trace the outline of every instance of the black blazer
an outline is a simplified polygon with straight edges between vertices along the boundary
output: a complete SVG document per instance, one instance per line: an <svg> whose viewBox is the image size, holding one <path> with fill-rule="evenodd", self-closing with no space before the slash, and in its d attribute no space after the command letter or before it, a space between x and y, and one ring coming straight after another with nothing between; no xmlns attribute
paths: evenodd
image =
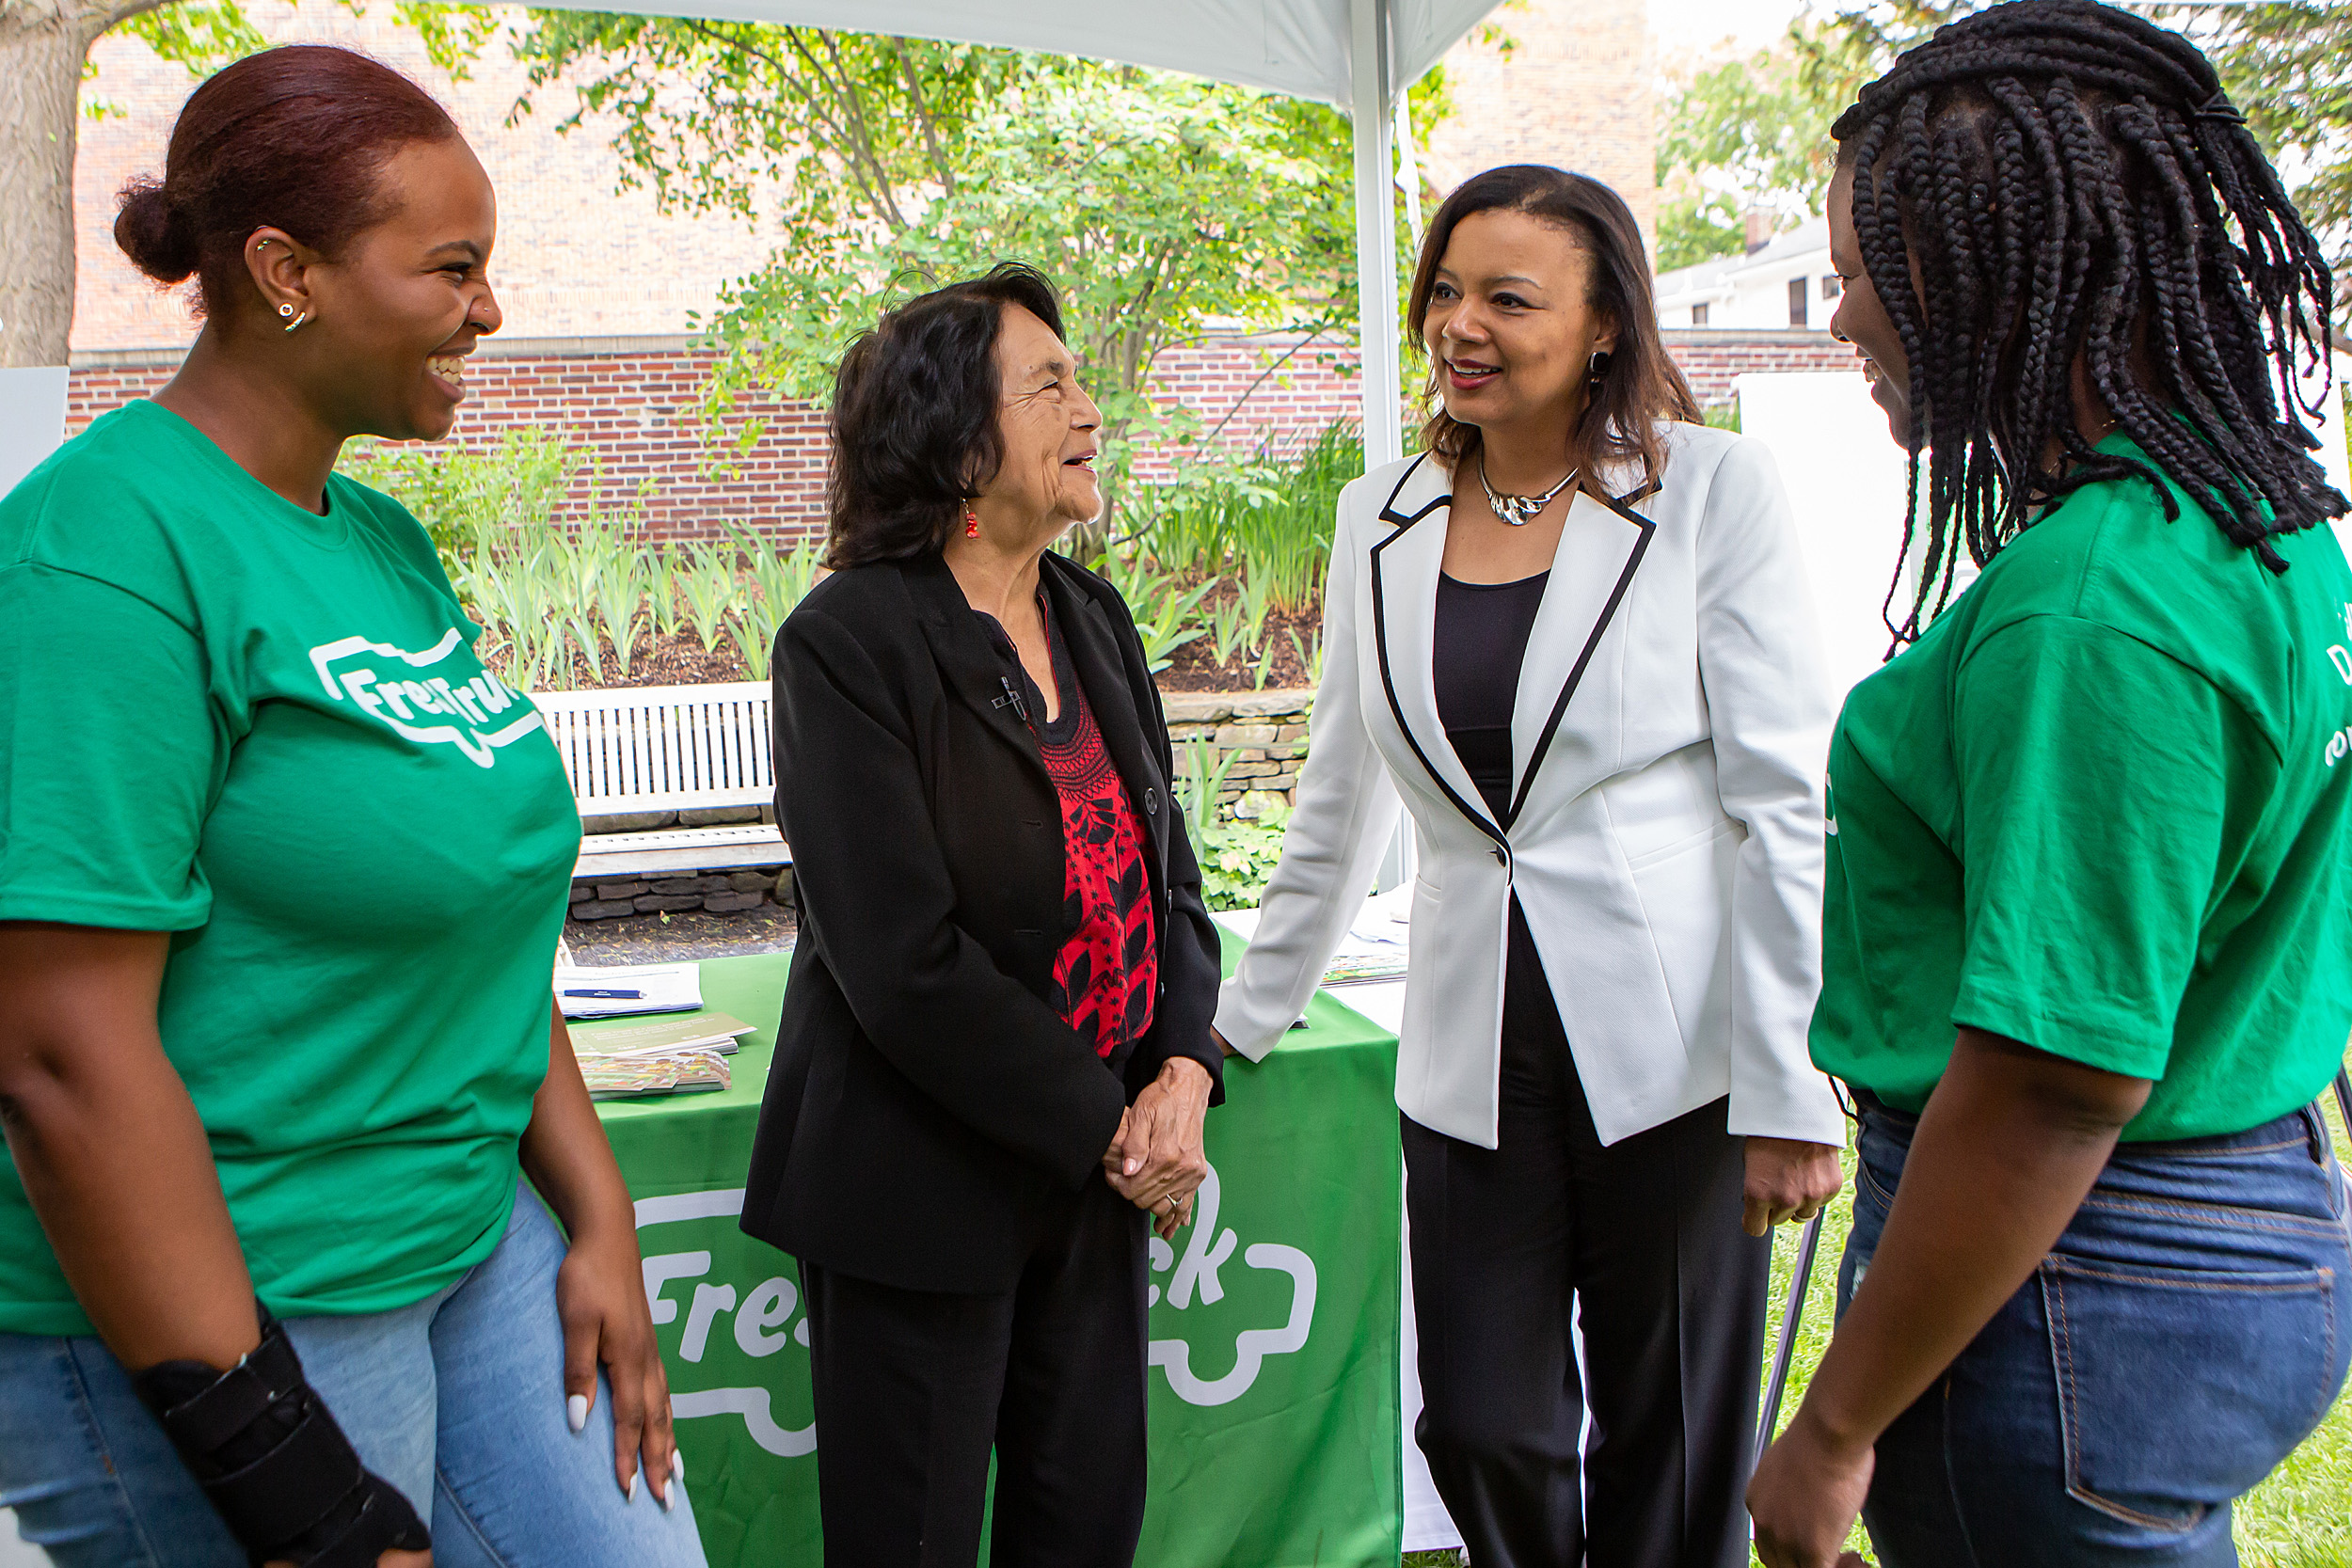
<svg viewBox="0 0 2352 1568"><path fill-rule="evenodd" d="M1012 1290L1026 1257L1097 1170L1125 1106L1173 1055L1200 1061L1221 1092L1221 1055L1210 1033L1220 973L1218 939L1200 895L1200 872L1170 788L1172 758L1162 710L1128 607L1101 578L1049 552L1041 572L1058 627L1108 752L1144 825L1160 959L1153 1025L1117 1073L1047 1004L1054 961L1068 935L1060 805L1034 736L1005 698L1006 664L942 559L872 563L834 574L808 594L777 634L772 674L778 820L791 848L802 921L740 1213L745 1232L844 1274L909 1289L986 1293Z"/></svg>

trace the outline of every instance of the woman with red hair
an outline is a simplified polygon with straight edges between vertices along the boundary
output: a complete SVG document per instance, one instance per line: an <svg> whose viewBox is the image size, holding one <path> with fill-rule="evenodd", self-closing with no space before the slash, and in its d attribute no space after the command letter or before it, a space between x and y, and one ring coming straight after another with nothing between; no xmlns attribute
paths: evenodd
<svg viewBox="0 0 2352 1568"><path fill-rule="evenodd" d="M703 1559L681 1487L628 1193L582 1083L548 981L578 838L561 764L529 702L487 671L425 531L392 500L332 471L349 437L441 438L464 399L464 358L501 320L486 275L497 222L491 184L447 113L405 77L346 50L297 46L247 57L198 87L174 128L165 178L126 190L115 233L133 262L165 286L195 277L204 327L171 384L97 420L0 501L0 1500L59 1565L692 1565Z"/></svg>

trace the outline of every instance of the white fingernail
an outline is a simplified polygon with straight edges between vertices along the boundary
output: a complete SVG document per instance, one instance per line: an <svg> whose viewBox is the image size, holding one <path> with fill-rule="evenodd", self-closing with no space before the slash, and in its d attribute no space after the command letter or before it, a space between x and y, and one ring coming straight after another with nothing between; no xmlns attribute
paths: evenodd
<svg viewBox="0 0 2352 1568"><path fill-rule="evenodd" d="M629 1502L633 1504L637 1484L637 1478L633 1472L628 1478L625 1490L625 1496Z"/></svg>
<svg viewBox="0 0 2352 1568"><path fill-rule="evenodd" d="M682 1481L684 1469L682 1451L674 1449L673 1454L672 1475L677 1480Z"/></svg>
<svg viewBox="0 0 2352 1568"><path fill-rule="evenodd" d="M589 1407L589 1401L585 1395L575 1394L568 1397L566 1402L566 1417L570 1431L576 1434L584 1430Z"/></svg>

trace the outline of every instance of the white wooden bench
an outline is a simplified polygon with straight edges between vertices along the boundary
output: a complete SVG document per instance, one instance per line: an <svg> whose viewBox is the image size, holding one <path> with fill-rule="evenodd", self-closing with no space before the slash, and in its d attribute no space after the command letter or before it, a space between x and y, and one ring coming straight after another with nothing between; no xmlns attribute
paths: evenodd
<svg viewBox="0 0 2352 1568"><path fill-rule="evenodd" d="M657 813L768 805L773 794L770 686L748 682L538 693L531 696L558 749L582 818L647 812ZM675 874L790 863L790 851L774 824L754 822L584 835L574 879L621 880L657 873Z"/></svg>

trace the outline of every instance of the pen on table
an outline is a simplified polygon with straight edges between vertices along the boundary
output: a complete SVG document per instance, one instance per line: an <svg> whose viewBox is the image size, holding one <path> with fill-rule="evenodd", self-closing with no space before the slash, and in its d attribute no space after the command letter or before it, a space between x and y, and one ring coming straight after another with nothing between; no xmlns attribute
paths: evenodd
<svg viewBox="0 0 2352 1568"><path fill-rule="evenodd" d="M559 993L565 998L612 999L643 999L644 992L640 990L628 989L567 989Z"/></svg>

